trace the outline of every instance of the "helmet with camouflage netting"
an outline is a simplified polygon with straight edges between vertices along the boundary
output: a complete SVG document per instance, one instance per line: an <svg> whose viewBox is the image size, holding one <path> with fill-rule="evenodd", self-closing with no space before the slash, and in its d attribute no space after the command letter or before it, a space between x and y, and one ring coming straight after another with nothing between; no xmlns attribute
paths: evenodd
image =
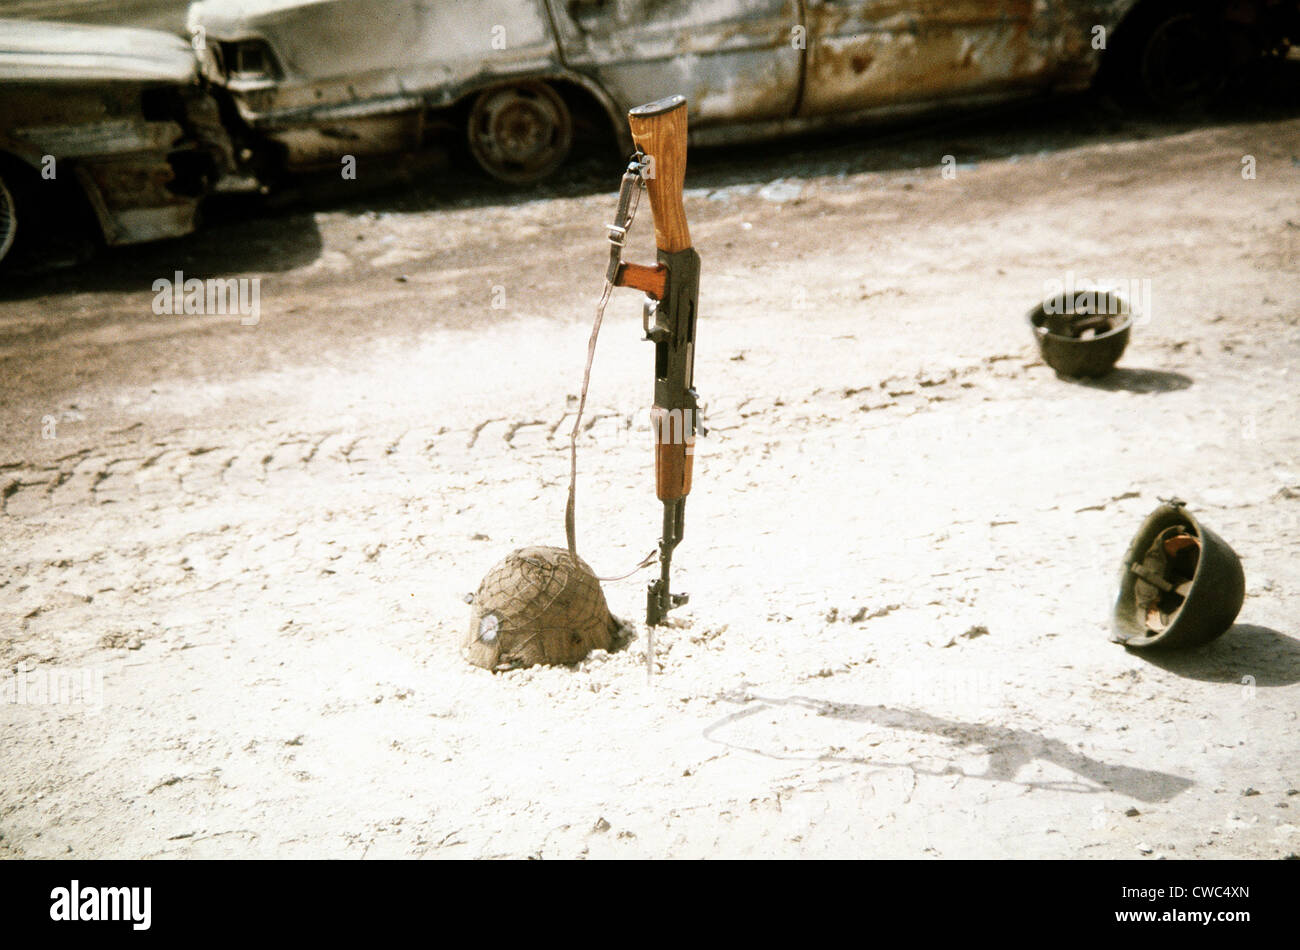
<svg viewBox="0 0 1300 950"><path fill-rule="evenodd" d="M535 545L513 551L487 573L474 596L471 622L466 641L469 662L492 671L519 668L540 664L569 664L579 662L595 649L613 650L621 624L611 615L599 582L588 564L566 549Z"/></svg>

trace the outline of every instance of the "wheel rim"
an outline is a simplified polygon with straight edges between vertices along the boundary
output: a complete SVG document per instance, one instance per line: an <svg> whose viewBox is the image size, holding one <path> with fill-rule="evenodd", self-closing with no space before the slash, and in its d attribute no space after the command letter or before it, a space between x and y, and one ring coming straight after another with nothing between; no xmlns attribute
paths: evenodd
<svg viewBox="0 0 1300 950"><path fill-rule="evenodd" d="M17 219L15 206L13 198L3 178L0 176L0 260L4 259L13 245L17 226Z"/></svg>
<svg viewBox="0 0 1300 950"><path fill-rule="evenodd" d="M488 90L480 94L472 107L467 129L469 148L476 161L487 173L500 180L517 184L535 182L556 170L568 154L572 138L571 116L562 99L551 87L541 83L530 83Z"/></svg>
<svg viewBox="0 0 1300 950"><path fill-rule="evenodd" d="M1181 104L1211 90L1215 84L1215 70L1211 64L1215 63L1213 42L1202 19L1195 14L1185 13L1171 17L1158 25L1147 42L1140 68L1140 77L1144 89L1152 100L1159 105L1169 106Z"/></svg>

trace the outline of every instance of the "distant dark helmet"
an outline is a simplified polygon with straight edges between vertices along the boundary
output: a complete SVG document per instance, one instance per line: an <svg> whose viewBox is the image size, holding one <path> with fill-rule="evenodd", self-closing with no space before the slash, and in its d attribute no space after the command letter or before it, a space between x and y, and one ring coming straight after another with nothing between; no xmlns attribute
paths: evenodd
<svg viewBox="0 0 1300 950"><path fill-rule="evenodd" d="M535 546L515 550L488 572L473 598L472 618L465 646L470 663L491 670L505 670L541 664L571 664L580 661L595 649L613 650L621 624L611 615L598 580L586 562L562 548Z"/></svg>
<svg viewBox="0 0 1300 950"><path fill-rule="evenodd" d="M1121 571L1120 588L1113 615L1114 639L1130 647L1190 647L1210 642L1230 629L1244 601L1245 582L1241 563L1230 546L1187 511L1181 500L1163 503L1144 522L1125 555Z"/></svg>
<svg viewBox="0 0 1300 950"><path fill-rule="evenodd" d="M1109 373L1122 355L1127 345L1133 321L1129 305L1119 296L1106 290L1083 295L1075 299L1063 294L1046 301L1030 312L1029 321L1044 361L1061 375L1069 377L1099 377Z"/></svg>

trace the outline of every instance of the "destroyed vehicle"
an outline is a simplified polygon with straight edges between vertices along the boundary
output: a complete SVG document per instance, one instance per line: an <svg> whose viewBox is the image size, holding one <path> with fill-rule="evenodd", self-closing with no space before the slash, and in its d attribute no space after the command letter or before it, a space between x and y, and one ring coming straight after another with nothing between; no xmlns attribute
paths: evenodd
<svg viewBox="0 0 1300 950"><path fill-rule="evenodd" d="M81 240L96 235L111 246L183 235L194 229L199 201L231 163L230 146L214 100L204 91L193 48L181 39L156 31L0 19L0 260L13 264L21 252L43 253L51 238Z"/></svg>
<svg viewBox="0 0 1300 950"><path fill-rule="evenodd" d="M697 144L731 142L1088 88L1105 64L1119 85L1158 103L1178 100L1205 86L1230 59L1279 53L1295 36L1300 0L1223 0L1198 4L1143 0L526 0L415 2L410 0L202 0L189 10L189 29L206 43L205 69L227 94L251 171L266 181L279 173L355 166L362 157L411 152L440 139L463 146L487 173L509 183L540 181L562 164L583 129L613 135L624 154L630 150L623 117L630 106L680 92L690 103L691 138Z"/></svg>

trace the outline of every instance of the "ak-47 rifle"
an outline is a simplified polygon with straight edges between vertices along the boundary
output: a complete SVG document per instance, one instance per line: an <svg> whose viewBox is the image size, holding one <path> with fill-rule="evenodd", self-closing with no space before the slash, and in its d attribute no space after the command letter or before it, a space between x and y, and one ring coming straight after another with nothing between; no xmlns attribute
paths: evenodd
<svg viewBox="0 0 1300 950"><path fill-rule="evenodd" d="M664 505L663 528L658 549L660 576L648 586L646 625L658 626L671 608L687 602L687 595L670 593L670 568L673 552L683 536L685 498L690 493L698 410L697 395L693 387L695 329L700 261L691 244L683 203L687 134L687 101L679 94L630 110L629 121L637 151L623 176L615 222L609 226L610 255L604 292L596 309L577 415L570 437L571 472L565 523L570 554L576 556L575 501L577 473L577 442L599 330L613 287L640 288L647 296L642 320L647 339L655 344L655 387L651 418L655 441L656 494ZM642 185L647 190L653 215L658 259L653 267L626 262L621 258L626 236L634 217ZM653 553L640 567L653 562Z"/></svg>
<svg viewBox="0 0 1300 950"><path fill-rule="evenodd" d="M642 320L647 339L655 344L654 399L650 420L654 431L656 492L664 507L662 535L659 544L660 577L648 584L646 622L650 627L660 624L671 608L687 602L687 595L670 593L670 566L674 549L683 538L685 500L691 489L698 406L693 376L700 259L692 245L682 200L687 148L687 104L683 96L673 96L630 110L629 119L633 140L642 158L646 188L653 216L658 262L652 267L621 262L611 283L643 290L648 295Z"/></svg>

